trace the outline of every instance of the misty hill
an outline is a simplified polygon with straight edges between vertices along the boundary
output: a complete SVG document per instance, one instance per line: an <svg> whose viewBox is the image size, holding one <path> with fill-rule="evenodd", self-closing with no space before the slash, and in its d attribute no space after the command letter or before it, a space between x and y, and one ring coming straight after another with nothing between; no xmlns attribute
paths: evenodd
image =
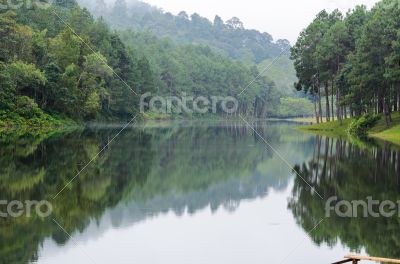
<svg viewBox="0 0 400 264"><path fill-rule="evenodd" d="M180 44L195 44L208 46L218 53L230 58L241 61L250 66L257 64L260 71L271 80L276 83L276 87L280 94L285 97L304 97L301 93L296 92L293 85L297 80L293 64L289 57L290 44L288 40L281 40L274 41L273 37L269 34L260 32L256 30L246 29L240 19L236 17L224 21L217 15L213 22L195 13L190 15L183 11L176 15L166 12L161 9L140 1L133 1L118 0L113 4L106 4L104 0L79 0L80 4L88 9L97 17L102 17L114 28L122 31L127 30L135 32L149 32L159 38L169 38Z"/></svg>
<svg viewBox="0 0 400 264"><path fill-rule="evenodd" d="M180 43L189 44L196 44L195 43L207 45L232 58L241 60L250 63L259 63L267 59L274 58L279 56L290 48L290 43L286 40L280 40L274 41L272 36L267 33L262 33L256 30L245 29L243 24L238 17L234 17L224 22L218 15L212 22L196 13L190 15L183 11L176 16L160 9L139 1L133 1L125 2L125 0L117 0L113 6L109 6L102 0L80 0L81 5L85 6L96 16L105 18L105 20L117 29L130 29L136 31L150 31L158 37L169 37Z"/></svg>

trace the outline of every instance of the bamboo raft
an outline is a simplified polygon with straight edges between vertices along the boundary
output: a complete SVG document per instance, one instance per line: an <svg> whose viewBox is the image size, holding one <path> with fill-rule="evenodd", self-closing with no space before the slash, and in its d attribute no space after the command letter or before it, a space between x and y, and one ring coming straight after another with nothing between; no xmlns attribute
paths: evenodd
<svg viewBox="0 0 400 264"><path fill-rule="evenodd" d="M353 264L357 264L358 262L363 260L367 261L371 261L385 263L398 263L400 264L400 260L396 259L383 258L377 257L371 257L352 255L348 255L344 257L346 259L341 261L339 261L331 264L339 264L352 262Z"/></svg>

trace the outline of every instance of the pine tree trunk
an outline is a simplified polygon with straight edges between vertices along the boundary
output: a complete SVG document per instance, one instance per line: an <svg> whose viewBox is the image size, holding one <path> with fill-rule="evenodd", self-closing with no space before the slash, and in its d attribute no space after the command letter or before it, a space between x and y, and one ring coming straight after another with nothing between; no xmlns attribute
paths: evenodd
<svg viewBox="0 0 400 264"><path fill-rule="evenodd" d="M314 101L313 99L314 103L314 110L317 123L318 125L319 123L319 117L317 109L316 101L316 97L314 94Z"/></svg>
<svg viewBox="0 0 400 264"><path fill-rule="evenodd" d="M398 84L397 83L397 87L395 91L394 109L394 111L398 111L400 108L400 85Z"/></svg>
<svg viewBox="0 0 400 264"><path fill-rule="evenodd" d="M328 82L326 82L325 85L325 90L326 106L326 116L327 122L330 122L330 110L329 99Z"/></svg>
<svg viewBox="0 0 400 264"><path fill-rule="evenodd" d="M338 89L336 89L336 106L337 118L339 122L340 125L342 125L341 114L340 97L340 90Z"/></svg>
<svg viewBox="0 0 400 264"><path fill-rule="evenodd" d="M391 97L389 97L386 99L390 102L387 103L387 110L389 122L390 124L393 120L392 119L391 113L392 111L391 98Z"/></svg>
<svg viewBox="0 0 400 264"><path fill-rule="evenodd" d="M320 122L323 123L323 115L322 110L321 95L321 89L319 85L318 86L318 104L319 110L318 108L319 112Z"/></svg>
<svg viewBox="0 0 400 264"><path fill-rule="evenodd" d="M332 110L331 113L332 121L336 120L335 119L334 108L334 83L332 79L332 81L331 100L331 106Z"/></svg>
<svg viewBox="0 0 400 264"><path fill-rule="evenodd" d="M381 93L378 93L378 113L384 113L384 98Z"/></svg>
<svg viewBox="0 0 400 264"><path fill-rule="evenodd" d="M389 119L388 110L387 103L384 97L383 96L382 104L383 108L383 112L385 121L386 127L389 127Z"/></svg>

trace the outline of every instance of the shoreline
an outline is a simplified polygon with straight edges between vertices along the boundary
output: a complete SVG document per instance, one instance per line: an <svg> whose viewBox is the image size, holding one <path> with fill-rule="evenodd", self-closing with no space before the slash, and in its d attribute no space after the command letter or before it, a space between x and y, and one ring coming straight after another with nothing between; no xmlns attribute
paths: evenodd
<svg viewBox="0 0 400 264"><path fill-rule="evenodd" d="M369 139L376 139L386 141L400 146L400 112L392 112L392 120L391 124L387 128L383 118L380 119L372 128L368 130L367 135ZM349 118L342 120L342 124L341 126L337 120L334 121L317 124L306 125L297 127L298 130L306 133L310 133L319 135L323 135L338 138L349 137L347 130L350 124L355 118Z"/></svg>

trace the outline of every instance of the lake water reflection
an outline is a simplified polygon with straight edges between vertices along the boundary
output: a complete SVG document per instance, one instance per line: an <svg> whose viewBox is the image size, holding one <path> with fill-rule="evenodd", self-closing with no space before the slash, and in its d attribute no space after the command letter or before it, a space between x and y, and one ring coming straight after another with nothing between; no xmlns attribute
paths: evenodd
<svg viewBox="0 0 400 264"><path fill-rule="evenodd" d="M49 200L53 205L53 216L43 219L37 217L0 219L0 263L230 263L328 263L337 260L350 251L362 251L375 256L400 257L396 232L400 231L399 218L381 219L343 219L335 217L324 219L325 202L299 177L250 129L240 122L179 122L139 125L126 129L111 145L107 145L120 128L95 126L83 130L57 135L38 137L3 136L0 145L0 200ZM259 134L266 138L291 166L325 198L334 195L347 200L374 195L380 198L399 199L399 151L386 144L354 144L344 141L303 134L294 129L296 124L281 122L258 122L253 124ZM55 195L106 145L105 151L53 200ZM63 231L53 220L62 225Z"/></svg>

